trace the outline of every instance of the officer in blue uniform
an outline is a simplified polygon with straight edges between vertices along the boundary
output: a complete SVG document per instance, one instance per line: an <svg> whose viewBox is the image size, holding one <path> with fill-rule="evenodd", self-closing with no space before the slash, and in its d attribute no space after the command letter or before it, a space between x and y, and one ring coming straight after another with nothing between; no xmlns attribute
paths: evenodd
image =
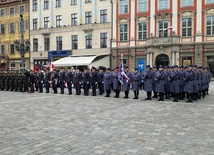
<svg viewBox="0 0 214 155"><path fill-rule="evenodd" d="M43 93L43 88L44 80L44 76L43 72L45 71L40 70L38 76L39 92L39 93Z"/></svg>
<svg viewBox="0 0 214 155"><path fill-rule="evenodd" d="M54 92L54 94L57 94L58 93L57 88L58 79L58 75L55 69L53 71L53 75L51 79L52 81L52 88Z"/></svg>
<svg viewBox="0 0 214 155"><path fill-rule="evenodd" d="M124 99L128 99L129 97L130 84L132 83L132 75L130 71L129 72L129 67L127 66L123 67L125 68L124 73L126 74L127 78L123 77L123 90L125 94Z"/></svg>
<svg viewBox="0 0 214 155"><path fill-rule="evenodd" d="M71 95L72 93L72 88L73 78L73 74L70 66L69 68L68 66L66 74L66 79L68 90L68 95Z"/></svg>
<svg viewBox="0 0 214 155"><path fill-rule="evenodd" d="M165 91L165 99L170 99L170 93L171 95L170 88L171 83L168 79L170 75L170 73L173 69L173 67L171 66L166 66L164 71L165 73L166 78Z"/></svg>
<svg viewBox="0 0 214 155"><path fill-rule="evenodd" d="M144 100L152 100L151 95L152 95L153 87L154 72L150 69L150 65L147 65L146 67L146 71L144 71L142 75L142 79L144 82L144 91L148 92L147 93L147 98Z"/></svg>
<svg viewBox="0 0 214 155"><path fill-rule="evenodd" d="M193 101L192 102L193 94L194 90L193 89L196 82L195 81L195 72L193 70L193 66L191 63L188 67L188 69L184 74L184 78L185 84L184 91L187 93L188 97L187 103L192 103Z"/></svg>
<svg viewBox="0 0 214 155"><path fill-rule="evenodd" d="M195 82L193 90L193 100L197 101L198 97L199 87L198 88L199 82L199 73L197 67L197 65L193 65L193 70L195 73Z"/></svg>
<svg viewBox="0 0 214 155"><path fill-rule="evenodd" d="M60 90L61 90L60 94L64 94L64 90L66 78L64 70L64 68L61 68L59 74L59 80Z"/></svg>
<svg viewBox="0 0 214 155"><path fill-rule="evenodd" d="M184 86L185 84L183 77L184 75L184 68L185 67L181 66L179 68L180 79L180 83L179 88L180 86L179 91L180 89L179 95L179 99L182 100L185 98Z"/></svg>
<svg viewBox="0 0 214 155"><path fill-rule="evenodd" d="M81 93L81 86L82 82L81 84L82 80L82 74L78 68L77 67L75 74L74 73L75 81L76 95L80 95Z"/></svg>
<svg viewBox="0 0 214 155"><path fill-rule="evenodd" d="M154 78L153 79L152 87L153 89L153 97L151 98L158 98L158 96L156 90L156 82ZM153 66L153 74L155 75L157 71L157 67L155 66Z"/></svg>
<svg viewBox="0 0 214 155"><path fill-rule="evenodd" d="M103 78L104 80L104 89L106 92L106 96L104 97L110 97L111 91L112 77L111 73L111 69L109 68L107 68Z"/></svg>
<svg viewBox="0 0 214 155"><path fill-rule="evenodd" d="M154 78L156 83L156 87L155 90L159 95L159 100L157 101L164 101L164 94L165 88L164 88L166 81L165 73L164 72L162 64L161 66L160 64L159 69L155 74Z"/></svg>
<svg viewBox="0 0 214 155"><path fill-rule="evenodd" d="M45 79L44 79L46 91L46 93L49 93L50 87L51 76L49 70L50 69L47 69L45 75Z"/></svg>
<svg viewBox="0 0 214 155"><path fill-rule="evenodd" d="M89 95L90 79L90 74L87 69L88 68L84 68L84 72L82 74L82 82L84 91L84 95L87 96Z"/></svg>
<svg viewBox="0 0 214 155"><path fill-rule="evenodd" d="M96 92L98 80L98 74L95 67L94 68L93 66L92 71L90 74L90 80L92 91L92 96L96 96Z"/></svg>
<svg viewBox="0 0 214 155"><path fill-rule="evenodd" d="M119 67L116 67L114 71L112 73L112 79L113 89L115 93L114 99L115 98L119 98L119 96L121 88L120 89L121 84L119 80L120 75L119 71Z"/></svg>
<svg viewBox="0 0 214 155"><path fill-rule="evenodd" d="M138 68L135 68L133 73L132 74L132 89L134 92L134 98L132 99L138 99L139 95L139 90L141 83L141 76L139 72L138 73Z"/></svg>
<svg viewBox="0 0 214 155"><path fill-rule="evenodd" d="M99 68L98 77L98 83L99 95L102 95L104 92L104 82L103 78L104 76L104 72L103 74L104 67L100 66Z"/></svg>
<svg viewBox="0 0 214 155"><path fill-rule="evenodd" d="M168 77L168 81L170 82L170 91L173 95L174 99L173 102L178 102L178 95L180 91L180 74L178 70L178 66L176 65L174 65L173 68L172 72L171 70Z"/></svg>

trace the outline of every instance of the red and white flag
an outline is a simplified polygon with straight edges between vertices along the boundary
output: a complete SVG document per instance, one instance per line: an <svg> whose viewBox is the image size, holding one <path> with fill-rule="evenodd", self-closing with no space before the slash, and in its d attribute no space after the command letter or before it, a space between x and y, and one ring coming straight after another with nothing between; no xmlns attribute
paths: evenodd
<svg viewBox="0 0 214 155"><path fill-rule="evenodd" d="M164 31L168 30L172 31L173 30L173 26L171 26L169 27L164 29Z"/></svg>
<svg viewBox="0 0 214 155"><path fill-rule="evenodd" d="M50 71L54 71L52 70L56 68L54 66L52 62L52 60L49 65L50 65Z"/></svg>
<svg viewBox="0 0 214 155"><path fill-rule="evenodd" d="M4 59L2 59L1 63L4 63Z"/></svg>

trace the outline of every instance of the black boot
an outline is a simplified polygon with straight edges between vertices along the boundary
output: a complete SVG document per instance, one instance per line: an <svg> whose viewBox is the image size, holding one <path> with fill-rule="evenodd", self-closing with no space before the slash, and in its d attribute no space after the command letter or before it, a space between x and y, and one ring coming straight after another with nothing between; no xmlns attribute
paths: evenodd
<svg viewBox="0 0 214 155"><path fill-rule="evenodd" d="M159 97L158 101L162 101L162 95L163 94L159 93Z"/></svg>
<svg viewBox="0 0 214 155"><path fill-rule="evenodd" d="M174 95L174 99L173 102L178 102L178 94L175 93Z"/></svg>
<svg viewBox="0 0 214 155"><path fill-rule="evenodd" d="M149 96L149 92L147 92L147 98L144 100L150 100Z"/></svg>
<svg viewBox="0 0 214 155"><path fill-rule="evenodd" d="M201 91L199 91L198 94L198 99L201 99Z"/></svg>
<svg viewBox="0 0 214 155"><path fill-rule="evenodd" d="M149 100L152 100L151 96L151 92L149 92L148 96L149 94Z"/></svg>
<svg viewBox="0 0 214 155"><path fill-rule="evenodd" d="M129 92L127 91L125 91L125 95L124 99L128 99L128 96Z"/></svg>
<svg viewBox="0 0 214 155"><path fill-rule="evenodd" d="M138 92L134 91L134 98L132 99L137 99L137 93Z"/></svg>

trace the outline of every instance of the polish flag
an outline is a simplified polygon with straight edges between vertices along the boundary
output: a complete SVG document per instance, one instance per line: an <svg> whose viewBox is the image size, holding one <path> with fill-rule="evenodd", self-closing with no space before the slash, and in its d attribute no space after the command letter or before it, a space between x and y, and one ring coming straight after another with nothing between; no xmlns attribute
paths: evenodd
<svg viewBox="0 0 214 155"><path fill-rule="evenodd" d="M173 27L174 26L170 26L170 27L164 29L164 31L168 30L172 31Z"/></svg>
<svg viewBox="0 0 214 155"><path fill-rule="evenodd" d="M4 59L2 59L1 63L4 63Z"/></svg>
<svg viewBox="0 0 214 155"><path fill-rule="evenodd" d="M56 68L54 66L51 60L50 65L50 71L54 71L52 70Z"/></svg>

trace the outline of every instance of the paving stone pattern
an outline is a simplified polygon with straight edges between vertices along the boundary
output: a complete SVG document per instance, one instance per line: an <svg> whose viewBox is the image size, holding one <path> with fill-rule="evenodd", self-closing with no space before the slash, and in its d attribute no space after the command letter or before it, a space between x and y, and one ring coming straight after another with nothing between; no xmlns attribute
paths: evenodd
<svg viewBox="0 0 214 155"><path fill-rule="evenodd" d="M151 101L144 101L145 97L145 92L141 91L139 100L133 100L133 92L131 92L131 98L126 100L122 98L116 99L112 97L108 98L101 96L92 97L69 95L38 93L33 94L13 92L0 92L0 155L94 155L98 154L109 155L214 155L214 82L212 82L210 88L210 94L206 98L194 103L187 103L183 101L174 104L170 99L163 102L158 102L155 98Z"/></svg>

